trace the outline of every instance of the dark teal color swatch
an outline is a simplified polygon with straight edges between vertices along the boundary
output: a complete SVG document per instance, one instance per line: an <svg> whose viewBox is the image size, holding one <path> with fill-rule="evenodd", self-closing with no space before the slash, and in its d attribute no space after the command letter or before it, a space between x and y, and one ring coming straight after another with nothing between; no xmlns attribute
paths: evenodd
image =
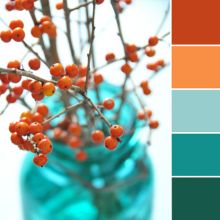
<svg viewBox="0 0 220 220"><path fill-rule="evenodd" d="M172 172L173 176L220 176L220 134L172 134Z"/></svg>
<svg viewBox="0 0 220 220"><path fill-rule="evenodd" d="M173 103L172 106L172 110L173 132L220 132L220 90L174 90L172 93L172 99ZM207 75L208 78L208 72Z"/></svg>
<svg viewBox="0 0 220 220"><path fill-rule="evenodd" d="M220 178L173 178L172 184L172 203L173 201L172 210L172 220L220 220L220 207L219 209L220 201Z"/></svg>

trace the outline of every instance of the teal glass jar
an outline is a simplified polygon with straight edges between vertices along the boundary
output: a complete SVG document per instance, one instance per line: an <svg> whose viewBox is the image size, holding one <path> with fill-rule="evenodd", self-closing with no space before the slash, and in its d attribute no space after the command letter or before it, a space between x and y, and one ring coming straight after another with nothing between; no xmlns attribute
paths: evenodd
<svg viewBox="0 0 220 220"><path fill-rule="evenodd" d="M47 165L42 168L36 167L32 161L33 155L28 155L24 162L21 175L21 188L23 207L24 220L150 220L152 208L153 190L153 171L151 162L146 152L146 132L139 125L140 122L136 120L136 112L134 108L135 103L126 102L123 106L120 116L120 122L126 129L127 134L122 138L122 142L116 150L112 151L107 150L104 146L92 146L83 146L88 155L88 160L84 162L79 162L74 159L73 150L64 144L59 142L53 141L54 150L49 156L49 161ZM100 88L102 98L115 96L120 89L105 83ZM46 101L52 112L62 107L52 99ZM92 92L88 95L94 100L96 96ZM111 118L111 115L107 113L107 117Z"/></svg>

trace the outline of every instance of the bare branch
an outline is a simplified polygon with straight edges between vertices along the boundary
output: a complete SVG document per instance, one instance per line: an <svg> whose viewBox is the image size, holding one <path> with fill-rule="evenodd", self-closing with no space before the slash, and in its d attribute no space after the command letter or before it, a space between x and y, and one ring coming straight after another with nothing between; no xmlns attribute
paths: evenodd
<svg viewBox="0 0 220 220"><path fill-rule="evenodd" d="M93 0L93 7L92 22L92 30L90 42L90 46L89 53L87 55L88 59L87 70L86 80L85 91L86 93L87 91L90 75L90 65L92 53L93 44L95 36L95 13L96 5L95 0Z"/></svg>

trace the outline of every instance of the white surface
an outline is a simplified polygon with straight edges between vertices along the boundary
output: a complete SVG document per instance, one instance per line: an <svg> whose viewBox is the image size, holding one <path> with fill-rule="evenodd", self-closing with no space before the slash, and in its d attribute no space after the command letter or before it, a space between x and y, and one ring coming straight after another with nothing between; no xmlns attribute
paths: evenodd
<svg viewBox="0 0 220 220"><path fill-rule="evenodd" d="M163 72L152 81L151 86L153 93L148 101L148 105L154 110L155 119L159 119L160 123L160 128L153 133L152 144L148 149L153 161L155 170L155 202L154 207L153 220L171 220L171 86L170 71L167 67ZM20 220L22 219L20 203L19 184L19 174L22 161L25 154L17 149L9 142L8 121L15 121L22 110L22 107L18 105L13 105L8 110L6 114L0 117L0 173L1 177L0 188L0 219L5 220L9 220L13 219ZM132 43L137 41L139 45L143 45L146 41L147 37L154 34L156 28L160 22L166 7L168 1L162 0L146 1L142 0L135 2L133 11L138 10L138 14L143 14L143 16L134 18L127 16L122 17L123 27L127 41ZM0 42L0 66L5 66L7 61L11 59L20 59L26 50L19 44L12 43L6 44ZM120 42L115 36L115 44L108 43L109 34L100 29L101 37L96 39L95 43L100 45L99 50L97 54L102 58L107 51L120 51ZM101 9L101 5L97 11L99 18L97 24L98 27L100 23L108 23L107 15L111 15L107 4ZM170 59L169 50L166 44L162 43L158 48L158 58L165 58L168 62ZM10 14L3 11L3 6L1 3L0 8L1 17L8 21L13 18L17 17L21 17L21 13ZM147 76L143 69L139 69L143 74L136 74L134 79L143 78ZM162 34L166 33L169 29L169 22L161 33ZM0 110L5 103L2 98L0 100ZM112 27L111 31L115 31L114 24L109 24L108 28ZM105 74L108 75L113 71L105 69ZM0 30L6 29L0 22ZM114 77L118 82L121 77ZM64 64L68 63L68 60L63 60ZM26 21L25 25L30 26ZM107 42L102 42L104 38ZM100 59L100 64L104 61ZM97 32L100 32L97 27Z"/></svg>

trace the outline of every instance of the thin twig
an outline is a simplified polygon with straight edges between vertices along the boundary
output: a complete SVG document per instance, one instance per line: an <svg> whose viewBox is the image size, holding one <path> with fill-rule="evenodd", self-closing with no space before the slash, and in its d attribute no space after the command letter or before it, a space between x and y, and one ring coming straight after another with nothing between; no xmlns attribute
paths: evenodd
<svg viewBox="0 0 220 220"><path fill-rule="evenodd" d="M69 12L72 12L79 9L83 7L85 7L94 2L93 0L85 3L80 4L77 6L71 9L69 9Z"/></svg>
<svg viewBox="0 0 220 220"><path fill-rule="evenodd" d="M95 36L95 13L96 5L95 0L93 0L93 7L92 22L92 30L90 42L90 47L89 51L87 55L88 58L87 71L86 79L85 92L87 92L88 86L90 75L90 65L92 53L93 44Z"/></svg>
<svg viewBox="0 0 220 220"><path fill-rule="evenodd" d="M83 101L82 101L78 103L67 107L63 110L57 114L52 116L43 122L43 124L47 124L48 123L56 118L60 117L61 115L66 113L77 108L83 104Z"/></svg>

